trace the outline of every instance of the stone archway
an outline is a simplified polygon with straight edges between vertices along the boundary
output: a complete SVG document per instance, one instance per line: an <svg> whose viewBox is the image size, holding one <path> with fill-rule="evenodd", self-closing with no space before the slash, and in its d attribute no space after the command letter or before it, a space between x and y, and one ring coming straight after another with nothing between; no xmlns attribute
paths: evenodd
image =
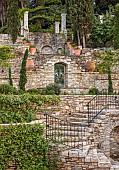
<svg viewBox="0 0 119 170"><path fill-rule="evenodd" d="M64 63L58 62L60 63L55 63L54 66L54 82L60 85L62 89L63 88L67 86L67 65Z"/></svg>
<svg viewBox="0 0 119 170"><path fill-rule="evenodd" d="M113 160L118 161L119 161L119 126L116 126L112 131L110 135L110 156Z"/></svg>
<svg viewBox="0 0 119 170"><path fill-rule="evenodd" d="M111 144L110 137L113 136L113 128L114 129L117 127L119 127L119 121L117 120L118 121L113 121L113 119L110 115L110 119L109 117L108 121L106 121L106 124L102 124L102 127L100 128L104 129L103 132L102 136L101 134L102 138L102 142L103 140L102 145L102 149L106 156L110 157L111 151L110 153L111 149L110 151ZM111 138L115 139L113 137ZM111 112L110 113L111 115Z"/></svg>
<svg viewBox="0 0 119 170"><path fill-rule="evenodd" d="M48 46L43 46L41 50L41 54L53 54L53 50L52 47Z"/></svg>

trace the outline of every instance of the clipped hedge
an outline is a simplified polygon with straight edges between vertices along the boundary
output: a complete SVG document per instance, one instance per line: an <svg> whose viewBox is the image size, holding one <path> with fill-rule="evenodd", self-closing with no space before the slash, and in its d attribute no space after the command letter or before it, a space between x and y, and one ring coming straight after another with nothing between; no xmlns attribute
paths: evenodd
<svg viewBox="0 0 119 170"><path fill-rule="evenodd" d="M14 163L14 165L16 169L25 170L50 170L51 168L48 160L48 156L49 150L47 141L43 137L43 126L38 125L40 124L29 125L21 124L22 125L18 125L14 126L12 125L5 127L0 127L0 169L3 170L10 168L10 164Z"/></svg>
<svg viewBox="0 0 119 170"><path fill-rule="evenodd" d="M0 123L9 123L26 122L30 122L35 119L35 115L38 110L39 112L42 106L51 105L57 105L60 101L59 96L54 96L56 95L50 96L51 95L46 96L42 95L32 95L28 93L25 93L21 95L4 95L0 94Z"/></svg>

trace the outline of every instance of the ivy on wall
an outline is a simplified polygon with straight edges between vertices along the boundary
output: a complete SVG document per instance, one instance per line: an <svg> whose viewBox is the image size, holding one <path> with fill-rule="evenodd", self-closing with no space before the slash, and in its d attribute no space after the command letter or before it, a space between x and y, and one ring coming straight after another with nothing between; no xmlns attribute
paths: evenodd
<svg viewBox="0 0 119 170"><path fill-rule="evenodd" d="M25 122L29 122L35 119L35 113L41 109L41 106L52 105L57 105L59 102L60 101L59 96L54 96L56 95L50 96L36 95L32 95L28 93L25 93L21 95L4 95L0 94L0 123L10 123Z"/></svg>
<svg viewBox="0 0 119 170"><path fill-rule="evenodd" d="M10 49L12 48L8 46L1 46L0 49L0 66L4 67L8 67L10 65L9 60L9 59L14 58L15 58L15 54L13 50L14 49Z"/></svg>
<svg viewBox="0 0 119 170"><path fill-rule="evenodd" d="M24 170L28 169L29 170L37 170L35 169L42 170L49 170L50 168L50 166L48 162L48 154L49 150L47 141L42 137L43 133L43 126L38 125L40 124L30 125L22 125L24 124L15 126L11 125L8 127L0 127L0 135L1 133L0 142L0 168L1 170L9 168L10 164L14 163L16 165L14 165L16 169Z"/></svg>

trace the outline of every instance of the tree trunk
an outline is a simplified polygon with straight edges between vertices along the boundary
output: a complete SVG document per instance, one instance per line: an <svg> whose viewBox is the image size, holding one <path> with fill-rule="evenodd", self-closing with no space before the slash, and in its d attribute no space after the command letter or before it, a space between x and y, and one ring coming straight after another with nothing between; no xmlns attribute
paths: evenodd
<svg viewBox="0 0 119 170"><path fill-rule="evenodd" d="M81 45L79 33L79 30L77 30L77 34L78 44L79 47Z"/></svg>
<svg viewBox="0 0 119 170"><path fill-rule="evenodd" d="M85 38L85 34L83 32L83 48L86 48L86 43Z"/></svg>

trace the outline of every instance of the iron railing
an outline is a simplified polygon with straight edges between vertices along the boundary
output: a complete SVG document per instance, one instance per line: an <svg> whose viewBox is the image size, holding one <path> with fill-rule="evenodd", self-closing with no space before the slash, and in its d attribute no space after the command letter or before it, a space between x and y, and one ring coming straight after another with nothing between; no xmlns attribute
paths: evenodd
<svg viewBox="0 0 119 170"><path fill-rule="evenodd" d="M83 148L85 142L85 145L89 134L87 131L87 126L77 123L68 122L67 120L63 120L60 118L55 117L48 114L44 114L46 115L46 138L54 143L59 145L60 146L66 146L68 148Z"/></svg>
<svg viewBox="0 0 119 170"><path fill-rule="evenodd" d="M108 92L108 90L107 89L103 89L101 92L94 97L87 103L88 115L88 124L89 124L103 111L101 110L108 109L113 109L113 108L115 109L119 107L119 90L117 89L113 89L113 92Z"/></svg>

